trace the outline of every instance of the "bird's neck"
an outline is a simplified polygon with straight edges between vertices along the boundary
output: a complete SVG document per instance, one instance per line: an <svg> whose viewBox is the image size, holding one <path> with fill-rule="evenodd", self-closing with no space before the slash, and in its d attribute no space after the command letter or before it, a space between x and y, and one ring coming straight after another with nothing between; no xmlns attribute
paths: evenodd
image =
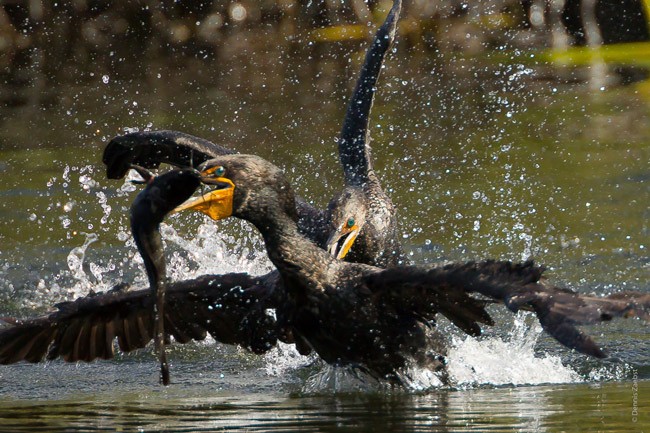
<svg viewBox="0 0 650 433"><path fill-rule="evenodd" d="M367 172L366 187L378 188L381 189L381 186L378 178L374 170L372 168Z"/></svg>
<svg viewBox="0 0 650 433"><path fill-rule="evenodd" d="M319 248L309 240L299 233L297 225L289 216L278 220L268 221L262 226L257 227L263 235L269 258L286 281L293 281L299 283L295 286L302 288L318 288L328 283L330 273L329 268L337 266L338 262L325 251Z"/></svg>
<svg viewBox="0 0 650 433"><path fill-rule="evenodd" d="M133 232L135 242L144 263L150 287L152 290L156 290L159 286L166 283L166 266L161 236L159 230L159 223L153 224L142 224L134 225Z"/></svg>

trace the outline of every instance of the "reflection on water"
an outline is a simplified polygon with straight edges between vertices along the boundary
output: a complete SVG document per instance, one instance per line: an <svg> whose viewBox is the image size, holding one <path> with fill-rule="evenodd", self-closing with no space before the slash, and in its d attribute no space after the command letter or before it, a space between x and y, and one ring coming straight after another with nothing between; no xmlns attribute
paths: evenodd
<svg viewBox="0 0 650 433"><path fill-rule="evenodd" d="M0 400L0 429L7 431L46 431L50 432L104 430L133 431L214 431L233 430L256 431L473 431L523 431L527 432L564 431L645 431L650 425L650 406L646 397L650 391L650 382L638 382L636 389L631 382L613 383L602 385L566 385L467 390L461 391L440 390L423 395L410 395L399 392L316 395L289 395L272 391L252 393L240 390L217 391L209 382L190 388L177 386L163 390L125 391L121 389L67 398L14 401ZM634 391L639 395L636 418L632 415Z"/></svg>
<svg viewBox="0 0 650 433"><path fill-rule="evenodd" d="M372 119L373 155L379 176L399 209L404 242L416 262L494 258L518 260L530 256L550 266L549 277L558 284L601 294L626 289L649 291L650 204L650 121L647 91L640 87L612 88L593 96L584 85L546 81L523 65L495 65L472 59L413 59L398 49L383 73ZM429 389L428 378L413 373L414 393L361 384L341 371L327 371L286 349L261 358L212 344L172 347L172 388L157 387L157 370L150 354L125 355L116 361L74 365L61 364L0 366L0 431L150 430L155 431L263 430L358 431L378 430L477 431L649 430L647 414L632 423L633 381L636 376L639 413L649 413L650 339L640 322L618 322L590 329L613 355L603 362L568 353L529 324L525 315L514 319L501 309L493 311L500 325L479 341L465 338L443 320L440 326L451 341L450 365L457 390ZM136 193L130 184L106 180L99 159L104 142L127 127L183 130L264 157L284 167L299 193L322 206L341 183L334 141L360 58L311 61L299 58L267 64L268 56L249 55L223 68L201 62L185 73L174 65L152 65L147 80L124 81L94 69L75 84L58 90L64 95L57 106L2 108L0 135L1 211L0 226L0 315L33 315L55 302L127 281L144 286L144 274L128 232L127 208ZM173 280L210 272L246 271L260 274L269 268L258 236L244 223L205 224L198 215L170 219L163 229ZM452 69L439 67L440 60L451 63Z"/></svg>

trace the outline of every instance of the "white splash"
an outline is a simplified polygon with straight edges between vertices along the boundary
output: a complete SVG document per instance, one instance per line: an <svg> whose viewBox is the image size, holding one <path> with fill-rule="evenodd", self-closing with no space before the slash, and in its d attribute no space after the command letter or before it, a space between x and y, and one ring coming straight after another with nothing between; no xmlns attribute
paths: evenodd
<svg viewBox="0 0 650 433"><path fill-rule="evenodd" d="M76 279L85 283L89 283L87 275L83 268L83 264L87 248L94 242L98 241L98 236L93 233L80 233L86 236L84 243L81 246L73 248L67 256L67 264L72 276Z"/></svg>
<svg viewBox="0 0 650 433"><path fill-rule="evenodd" d="M526 324L525 315L521 314L516 317L512 331L506 339L490 337L479 340L469 337L452 338L447 358L449 379L453 387L465 387L577 382L583 380L576 372L562 364L557 356L546 355L536 356L534 348L542 329L535 319L532 327ZM266 273L272 269L260 239L253 228L241 222L245 236L224 234L222 223L205 222L190 234L182 232L183 219L172 216L160 228L164 240L169 274L173 282L211 273L246 272L255 275ZM265 355L263 370L270 377L295 376L297 372L316 363L319 370L304 382L303 392L340 392L390 389L389 385L377 381L356 370L325 365L314 356L305 357L299 354L293 345L278 343L277 347ZM91 288L96 291L110 289L116 282L114 272L117 268L136 262L141 270L132 282L134 287L147 285L142 263L127 228L118 233L118 238L125 242L129 257L134 259L101 266L89 260L88 247L99 238L95 233L86 234L83 244L73 249L68 256L69 274L77 281L72 287L62 289L54 282L49 289L55 292L60 290L70 297L84 296ZM420 392L445 386L437 373L424 369L410 368L399 374L408 391ZM111 211L106 195L100 192L94 195L103 209L103 219L109 218ZM131 195L135 186L127 179L117 195ZM592 372L588 380L598 380L610 373L607 369ZM80 182L85 186L91 182Z"/></svg>
<svg viewBox="0 0 650 433"><path fill-rule="evenodd" d="M527 321L528 313L519 313L515 318L512 330L505 339L496 336L484 338L479 340L469 336L452 338L447 357L447 380L439 373L423 368L412 367L397 373L406 392L422 392L443 387L470 388L479 386L532 385L555 383L571 383L580 382L584 380L577 372L562 364L559 357L546 354L536 356L534 348L542 330L537 320ZM394 389L387 383L381 383L370 377L350 368L333 367L323 364L317 372L307 379L303 387L303 392L310 393L335 392L372 391ZM291 351L286 349L268 357L266 370L271 376L304 366L291 358Z"/></svg>
<svg viewBox="0 0 650 433"><path fill-rule="evenodd" d="M377 391L389 388L387 384L374 379L357 370L350 368L332 366L327 364L323 364L319 371L309 377L304 384L302 390L303 393L335 393L366 392Z"/></svg>
<svg viewBox="0 0 650 433"><path fill-rule="evenodd" d="M525 319L526 313L519 313L515 319L513 329L506 341L496 336L480 340L468 336L464 339L454 338L448 354L448 368L452 384L462 387L488 384L492 385L524 385L552 383L567 383L578 382L582 380L577 372L562 364L559 357L549 355L537 356L534 351L535 344L542 330L541 326L535 319L532 326L527 325Z"/></svg>
<svg viewBox="0 0 650 433"><path fill-rule="evenodd" d="M173 217L168 224L162 224L160 231L165 242L173 244L180 248L183 254L175 253L167 255L168 267L168 273L173 281L181 279L191 278L206 274L218 274L234 272L258 275L270 272L273 268L261 246L247 247L240 247L243 240L223 233L223 229L218 223L208 222L201 224L193 236L179 235L171 224L175 224ZM245 233L251 237L257 236L255 229L250 226L250 232Z"/></svg>
<svg viewBox="0 0 650 433"><path fill-rule="evenodd" d="M293 345L278 342L276 346L264 356L265 365L264 370L267 375L275 377L280 377L286 374L313 363L315 359L313 356L302 356Z"/></svg>
<svg viewBox="0 0 650 433"><path fill-rule="evenodd" d="M447 359L449 382L456 387L471 387L485 385L513 385L578 382L583 379L570 368L563 365L558 357L549 355L536 356L534 348L542 329L535 319L529 327L523 313L516 317L512 330L507 338L490 337L479 340L469 337L456 337L452 339ZM248 244L254 243L252 247L240 247L242 238L224 234L219 224L208 222L201 224L195 233L182 235L170 224L179 225L172 217L168 224L162 224L161 231L166 246L169 275L174 282L210 273L245 272L252 274L260 274L270 271L272 267L259 241L255 242L252 228ZM334 367L319 363L323 366L304 383L303 392L336 392L367 391L391 388L385 383L381 383L353 369ZM91 287L95 290L107 290L114 281L103 281L104 272L116 270L113 263L104 269L91 261L84 266L87 248L97 240L97 234L89 233L82 245L73 249L68 256L68 266L71 274L78 282L65 291L70 295L83 296ZM318 361L315 356L306 357L299 354L294 346L280 343L265 356L263 369L268 376L277 377L292 375ZM419 368L410 368L399 374L408 391L420 392L445 386L438 373ZM142 270L133 282L135 287L146 284L144 270L132 240L125 242L132 253L134 261ZM233 254L233 245L241 250Z"/></svg>

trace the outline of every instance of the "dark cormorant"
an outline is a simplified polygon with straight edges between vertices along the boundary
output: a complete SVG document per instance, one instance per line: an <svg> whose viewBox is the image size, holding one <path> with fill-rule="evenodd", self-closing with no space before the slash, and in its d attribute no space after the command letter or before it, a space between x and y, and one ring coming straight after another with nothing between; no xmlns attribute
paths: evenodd
<svg viewBox="0 0 650 433"><path fill-rule="evenodd" d="M343 168L345 184L343 191L330 202L327 213L328 231L327 250L333 255L351 262L364 263L384 268L402 263L405 259L399 239L398 227L395 207L382 188L379 180L373 169L369 143L369 118L374 98L377 83L385 55L394 40L402 2L396 0L384 23L378 31L366 55L365 61L347 110L338 142L339 158ZM350 248L354 241L354 248Z"/></svg>
<svg viewBox="0 0 650 433"><path fill-rule="evenodd" d="M377 82L385 56L394 39L402 4L401 0L394 0L393 6L382 25L378 30L368 50L354 91L349 103L338 142L339 156L343 169L345 184L343 191L331 200L326 210L320 210L297 198L298 224L299 230L310 239L339 258L384 267L402 262L404 258L399 238L394 206L383 190L373 169L369 149L369 117L376 89ZM206 140L176 131L152 131L131 133L112 139L104 150L103 161L106 165L108 178L115 179L124 177L132 164L148 168L157 168L162 162L182 167L195 167L211 158L236 152Z"/></svg>
<svg viewBox="0 0 650 433"><path fill-rule="evenodd" d="M222 200L212 203L212 191L181 206L180 211L199 206L222 218L230 215L250 221L262 233L269 257L281 275L286 293L284 301L277 309L279 323L290 328L295 337L300 337L328 363L359 365L376 377L397 379L395 372L411 360L427 365L432 359L427 352L427 329L437 313L442 314L469 335L480 335L480 324L493 324L482 302L470 295L479 294L504 303L510 310L529 309L534 311L543 327L550 335L566 346L596 357L605 357L604 353L590 337L580 331L576 326L610 320L614 317L638 316L650 320L650 295L630 292L617 297L601 298L583 296L568 290L550 286L541 280L543 268L529 262L518 264L494 261L473 262L434 267L400 266L384 269L362 264L342 262L318 248L299 232L292 189L280 170L260 157L245 155L230 155L208 161L199 169L221 182L230 181L235 187L228 189L234 196L226 208Z"/></svg>
<svg viewBox="0 0 650 433"><path fill-rule="evenodd" d="M257 353L264 353L280 339L290 342L293 335L297 348L304 353L312 347L328 364L356 365L376 377L399 382L398 370L412 362L432 368L440 367L439 360L429 352L429 328L437 313L443 314L467 334L478 335L481 331L480 324L493 324L484 308L485 302L473 297L478 294L503 302L510 310L529 309L535 312L545 330L564 345L593 356L604 357L604 353L590 338L577 329L577 325L606 321L616 317L639 317L650 320L650 295L630 292L603 298L590 297L547 285L541 281L542 268L528 262L521 264L491 261L462 263L436 267L399 266L387 269L339 261L314 245L298 231L294 198L291 187L278 168L256 156L232 155L208 162L203 172L212 178L203 180L220 188L190 203L198 204L216 218L235 216L252 222L263 235L269 256L279 270L260 277L243 274L212 275L166 285L165 311L165 331L180 343L204 338L207 330L219 342L242 345ZM57 305L59 311L43 317L19 322L0 332L0 363L6 364L26 360L32 362L60 357L67 361L109 358L114 355L113 341L116 336L120 347L124 352L142 347L154 336L154 296L151 290L128 291L114 290ZM161 268L160 243L150 242L151 248L140 249L146 260ZM162 188L161 201L171 203L187 193L184 186L181 191ZM144 223L143 239L157 237L158 224ZM166 203L156 218L162 218L170 206ZM275 309L277 320L268 313L268 309Z"/></svg>

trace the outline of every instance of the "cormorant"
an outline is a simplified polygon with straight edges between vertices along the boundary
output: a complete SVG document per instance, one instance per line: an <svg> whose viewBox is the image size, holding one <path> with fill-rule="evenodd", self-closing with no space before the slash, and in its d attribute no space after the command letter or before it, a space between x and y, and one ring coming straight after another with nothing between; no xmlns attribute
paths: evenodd
<svg viewBox="0 0 650 433"><path fill-rule="evenodd" d="M339 258L344 258L348 261L371 264L382 267L399 264L405 260L399 239L394 205L383 190L373 168L368 144L369 138L369 118L378 79L386 54L394 39L402 4L402 0L395 0L384 22L377 32L368 50L356 85L348 106L338 141L339 157L343 169L345 185L342 191L331 200L326 210L318 210L301 198L297 198L298 224L300 231L310 239ZM206 140L178 131L162 131L136 132L116 137L104 149L103 160L107 167L107 178L118 179L124 177L132 164L148 168L157 168L162 162L181 167L196 167L207 160L218 156L235 153L234 151Z"/></svg>
<svg viewBox="0 0 650 433"><path fill-rule="evenodd" d="M290 328L295 337L300 337L328 363L360 365L373 376L397 380L396 372L411 360L424 365L432 359L427 352L427 329L438 312L469 335L480 335L480 324L493 324L481 301L470 295L479 294L504 303L511 310L529 309L534 311L546 332L564 345L594 357L605 357L604 353L591 338L575 326L610 320L614 317L640 317L650 321L650 295L632 292L606 298L589 297L549 285L541 280L544 268L529 262L514 264L510 262L488 261L450 264L440 267L398 266L387 269L340 261L318 248L299 232L296 222L298 218L291 186L278 168L258 157L249 155L228 155L208 161L199 168L204 175L214 177L216 182L232 182L232 201L225 207L222 199L213 202L212 197L223 193L210 192L181 206L178 210L197 208L220 219L231 215L251 222L262 234L269 257L280 273L286 292L284 301L276 311L279 323Z"/></svg>
<svg viewBox="0 0 650 433"><path fill-rule="evenodd" d="M347 261L368 264L384 268L406 262L400 241L395 207L382 188L379 180L373 169L370 149L369 118L376 90L376 86L385 55L394 40L401 8L401 1L395 1L384 23L377 33L368 51L355 89L348 106L343 125L338 141L339 158L343 169L345 184L343 191L332 199L327 209L328 237L325 248L339 259L345 257ZM350 249L353 242L355 247Z"/></svg>
<svg viewBox="0 0 650 433"><path fill-rule="evenodd" d="M278 270L260 277L243 274L212 275L166 285L164 318L166 333L180 343L203 339L208 331L219 342L242 345L259 354L267 351L280 339L291 342L287 335L295 337L296 346L303 352L312 347L327 363L358 366L375 377L400 382L398 371L411 361L432 368L440 367L440 361L428 351L428 330L437 313L443 314L467 334L477 335L481 332L480 324L493 324L484 308L485 302L473 296L479 294L503 302L510 310L530 309L535 312L545 330L564 345L593 356L604 357L604 353L590 338L577 329L577 325L606 321L616 317L639 317L650 320L650 295L628 292L604 298L590 297L548 285L540 280L543 269L530 262L519 264L491 261L450 264L438 267L397 266L386 270L367 265L342 262L315 246L298 231L294 197L291 187L278 168L256 156L233 155L210 161L203 167L202 180L219 188L179 208L197 205L220 220L230 215L251 221L263 235L269 256ZM119 289L57 305L59 311L44 317L17 322L10 328L0 331L0 363L6 364L26 360L32 362L60 357L67 361L109 358L114 355L113 341L116 336L123 352L142 347L154 336L154 295L151 290L127 291ZM161 188L161 200L168 203L153 213L158 220L186 191L184 185L179 194L178 189ZM149 242L152 248L140 248L145 260L160 268L155 275L163 275L159 243ZM158 224L140 224L135 217L134 227L145 227L139 235L147 239L157 237ZM275 309L277 320L267 310Z"/></svg>

